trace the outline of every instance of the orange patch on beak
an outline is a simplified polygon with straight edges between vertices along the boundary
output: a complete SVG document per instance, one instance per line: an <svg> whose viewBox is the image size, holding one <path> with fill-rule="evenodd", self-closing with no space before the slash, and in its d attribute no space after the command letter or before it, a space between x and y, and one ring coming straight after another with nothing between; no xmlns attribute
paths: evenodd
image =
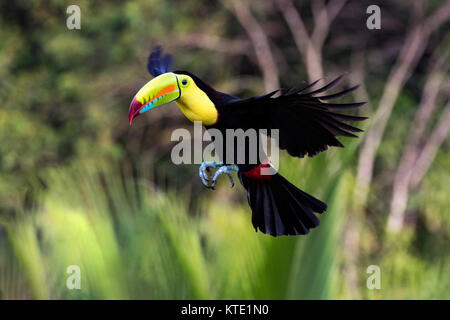
<svg viewBox="0 0 450 320"><path fill-rule="evenodd" d="M166 94L168 94L174 91L175 89L175 85L171 84L173 85L170 85L166 87L160 91L158 93L152 100L156 99L157 98Z"/></svg>

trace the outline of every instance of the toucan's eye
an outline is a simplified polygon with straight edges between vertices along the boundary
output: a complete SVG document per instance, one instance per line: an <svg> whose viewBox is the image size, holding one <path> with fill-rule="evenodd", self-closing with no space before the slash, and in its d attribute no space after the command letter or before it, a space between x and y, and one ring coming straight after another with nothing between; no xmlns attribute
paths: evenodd
<svg viewBox="0 0 450 320"><path fill-rule="evenodd" d="M188 80L187 79L183 79L182 81L182 85L186 86L188 84Z"/></svg>

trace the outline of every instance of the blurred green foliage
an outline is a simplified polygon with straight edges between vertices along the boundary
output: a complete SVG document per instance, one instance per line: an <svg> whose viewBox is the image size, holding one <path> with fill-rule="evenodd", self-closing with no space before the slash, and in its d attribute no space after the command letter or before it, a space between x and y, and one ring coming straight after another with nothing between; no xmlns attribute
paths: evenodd
<svg viewBox="0 0 450 320"><path fill-rule="evenodd" d="M162 44L175 56L177 68L190 70L220 89L244 96L263 93L262 80L250 46L246 53L223 53L210 48L203 50L185 42L193 35L203 33L245 42L247 37L230 12L219 3L203 1L78 1L81 11L81 30L67 30L65 23L67 0L19 0L0 3L0 218L0 298L125 299L211 299L287 299L368 298L389 299L412 298L450 298L449 257L450 224L448 191L450 178L449 143L443 145L419 192L411 199L409 211L414 224L407 225L399 235L386 234L384 226L389 206L391 177L399 158L403 141L420 98L417 89L423 81L422 63L414 78L401 93L380 149L370 202L366 208L356 208L352 200L358 140L343 139L346 149L331 150L312 159L294 159L282 155L280 171L293 183L327 202L330 209L321 216L321 226L306 237L285 237L276 239L253 231L243 188L238 185L231 191L224 186L213 192L201 189L196 166L175 166L170 161L170 134L173 128L190 126L173 104L143 117L130 129L127 119L128 104L135 93L149 78L146 69L146 57L154 45ZM307 79L293 42L268 3L259 2L258 19L266 19L280 67L282 84ZM350 63L347 49L359 41L360 22L342 21L332 32L324 61L325 70L345 70ZM373 60L369 91L376 101L393 57L388 57L382 61ZM368 290L366 268L374 263L382 269L382 290ZM82 290L68 290L66 268L73 264L81 266ZM353 262L356 287L348 284L350 255L346 241L353 241L358 260ZM373 36L368 49L378 48L381 36ZM357 239L345 237L349 224L353 226ZM403 25L392 33L402 34Z"/></svg>

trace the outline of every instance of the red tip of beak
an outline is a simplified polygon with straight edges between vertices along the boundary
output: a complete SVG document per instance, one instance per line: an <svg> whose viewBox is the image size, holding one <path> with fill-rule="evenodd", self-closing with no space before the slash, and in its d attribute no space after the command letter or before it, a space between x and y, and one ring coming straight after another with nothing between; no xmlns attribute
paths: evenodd
<svg viewBox="0 0 450 320"><path fill-rule="evenodd" d="M139 115L139 112L143 106L138 100L134 97L130 105L129 112L129 122L130 126L133 120L133 119Z"/></svg>

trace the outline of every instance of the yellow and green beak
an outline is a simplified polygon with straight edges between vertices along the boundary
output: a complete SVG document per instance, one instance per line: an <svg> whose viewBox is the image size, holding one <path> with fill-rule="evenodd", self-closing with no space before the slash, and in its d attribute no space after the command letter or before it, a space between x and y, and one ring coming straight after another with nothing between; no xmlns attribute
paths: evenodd
<svg viewBox="0 0 450 320"><path fill-rule="evenodd" d="M131 102L129 110L129 123L131 124L133 119L139 115L149 110L178 99L181 94L178 84L176 74L169 72L160 75L150 81L140 89Z"/></svg>

